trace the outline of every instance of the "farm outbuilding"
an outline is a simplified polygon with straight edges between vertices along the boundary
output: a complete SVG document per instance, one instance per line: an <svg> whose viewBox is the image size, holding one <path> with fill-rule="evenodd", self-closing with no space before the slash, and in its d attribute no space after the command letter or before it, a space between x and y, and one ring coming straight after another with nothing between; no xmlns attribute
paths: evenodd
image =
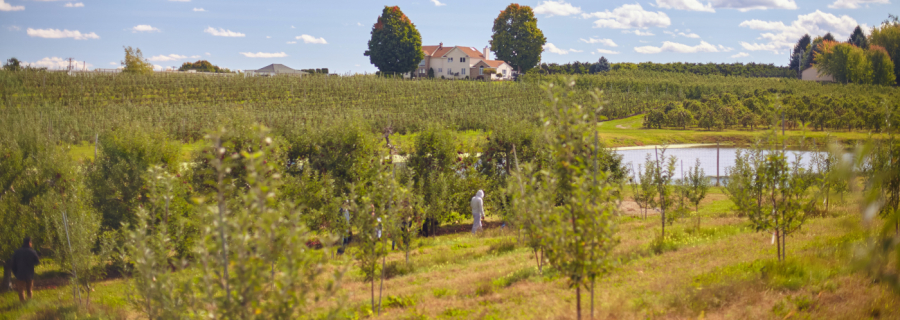
<svg viewBox="0 0 900 320"><path fill-rule="evenodd" d="M304 71L296 70L281 64L271 64L267 66L257 70L246 70L245 73L249 75L267 76L284 75L291 75L298 76L307 75L308 73Z"/></svg>
<svg viewBox="0 0 900 320"><path fill-rule="evenodd" d="M801 73L801 78L802 80L822 82L834 82L833 76L826 74L820 74L818 69L816 66L812 66L803 70Z"/></svg>

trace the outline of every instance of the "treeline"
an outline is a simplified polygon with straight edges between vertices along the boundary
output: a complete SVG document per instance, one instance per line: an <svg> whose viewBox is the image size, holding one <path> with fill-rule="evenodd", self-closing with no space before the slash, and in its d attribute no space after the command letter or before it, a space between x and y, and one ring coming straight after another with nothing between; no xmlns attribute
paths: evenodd
<svg viewBox="0 0 900 320"><path fill-rule="evenodd" d="M894 85L898 83L897 75L900 75L900 27L900 19L890 14L888 19L872 29L869 35L865 34L860 26L856 27L849 38L843 42L839 41L830 33L813 38L806 34L799 39L793 48L789 65L791 69L800 72L814 66L817 67L818 73L832 76L836 82L845 83L871 84L882 85Z"/></svg>
<svg viewBox="0 0 900 320"><path fill-rule="evenodd" d="M637 70L659 72L686 73L700 75L714 75L744 77L782 77L787 78L796 77L797 73L788 67L776 66L774 64L740 63L662 63L645 62L641 63L612 63L607 70ZM576 74L592 74L604 71L597 66L602 65L602 60L594 63L577 61L564 64L550 63L542 63L538 68L532 69L530 73L549 74L565 74L569 75Z"/></svg>

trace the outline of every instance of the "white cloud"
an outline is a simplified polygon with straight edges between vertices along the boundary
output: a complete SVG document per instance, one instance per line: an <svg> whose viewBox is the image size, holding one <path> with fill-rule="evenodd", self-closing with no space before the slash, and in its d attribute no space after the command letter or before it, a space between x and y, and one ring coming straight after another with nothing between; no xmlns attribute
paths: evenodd
<svg viewBox="0 0 900 320"><path fill-rule="evenodd" d="M359 22L357 22L357 26L364 26Z"/></svg>
<svg viewBox="0 0 900 320"><path fill-rule="evenodd" d="M183 60L187 58L187 56L175 54L170 54L168 55L160 55L154 56L148 59L149 61L158 62L174 61Z"/></svg>
<svg viewBox="0 0 900 320"><path fill-rule="evenodd" d="M717 48L722 52L730 52L734 50L734 48L728 47L726 47L722 45L717 45Z"/></svg>
<svg viewBox="0 0 900 320"><path fill-rule="evenodd" d="M889 4L891 0L837 0L828 6L829 8L838 9L855 9L859 8L861 3L867 6L869 4Z"/></svg>
<svg viewBox="0 0 900 320"><path fill-rule="evenodd" d="M628 34L626 33L631 33L636 35L639 36L654 36L655 34L649 31L633 30L623 30L622 32Z"/></svg>
<svg viewBox="0 0 900 320"><path fill-rule="evenodd" d="M596 43L602 44L606 46L613 47L618 47L618 46L613 40L609 39L594 39L596 38L585 39L581 38L580 41L591 44L598 44Z"/></svg>
<svg viewBox="0 0 900 320"><path fill-rule="evenodd" d="M57 69L66 69L69 65L69 60L57 57L46 57L42 59L34 62L22 62L22 64L40 68ZM89 63L85 64L85 62L81 61L73 61L72 64L73 68L77 70L88 69L92 69L93 65Z"/></svg>
<svg viewBox="0 0 900 320"><path fill-rule="evenodd" d="M206 56L210 56L212 55L208 52L206 52L205 54Z"/></svg>
<svg viewBox="0 0 900 320"><path fill-rule="evenodd" d="M191 11L198 12L205 12L207 11L203 8L193 8L193 10Z"/></svg>
<svg viewBox="0 0 900 320"><path fill-rule="evenodd" d="M544 1L534 8L534 13L538 14L542 14L550 16L564 16L580 14L582 12L580 7L576 7L562 0L558 1Z"/></svg>
<svg viewBox="0 0 900 320"><path fill-rule="evenodd" d="M567 53L573 52L578 53L583 52L583 50L569 49L568 50L557 48L554 44L547 42L543 47L544 51L545 51L562 55L569 54Z"/></svg>
<svg viewBox="0 0 900 320"><path fill-rule="evenodd" d="M732 55L731 58L738 58L745 57L749 56L749 54L744 52L739 52L739 53Z"/></svg>
<svg viewBox="0 0 900 320"><path fill-rule="evenodd" d="M7 27L8 30L13 31L17 31L21 30L21 27L14 25Z"/></svg>
<svg viewBox="0 0 900 320"><path fill-rule="evenodd" d="M596 28L637 29L645 29L649 27L668 27L672 22L664 12L652 12L643 10L640 4L626 4L616 8L612 12L608 11L581 14L585 18L601 18L593 23Z"/></svg>
<svg viewBox="0 0 900 320"><path fill-rule="evenodd" d="M0 0L0 11L20 11L25 9L25 7L23 6L14 6L5 2L5 0Z"/></svg>
<svg viewBox="0 0 900 320"><path fill-rule="evenodd" d="M201 58L201 56L199 55L194 55L189 58L196 59Z"/></svg>
<svg viewBox="0 0 900 320"><path fill-rule="evenodd" d="M597 49L596 51L597 53L606 54L619 54L619 52L618 51L614 51L605 49Z"/></svg>
<svg viewBox="0 0 900 320"><path fill-rule="evenodd" d="M693 46L667 41L665 41L661 47L648 46L636 47L634 49L637 53L652 54L663 52L689 53L706 52L719 52L719 49L715 46L703 41L698 45Z"/></svg>
<svg viewBox="0 0 900 320"><path fill-rule="evenodd" d="M755 43L741 42L742 47L747 50L756 51L763 50L777 52L783 49L791 49L799 38L806 34L813 37L830 32L837 38L847 38L858 24L856 20L846 15L838 16L817 10L807 15L799 15L798 19L787 25L779 21L771 21L751 20L743 21L739 26L756 30L773 31L761 33L758 39L768 41L764 43Z"/></svg>
<svg viewBox="0 0 900 320"><path fill-rule="evenodd" d="M707 3L705 6L697 0L656 0L656 5L661 8L665 8L683 10L694 11L715 12L710 3Z"/></svg>
<svg viewBox="0 0 900 320"><path fill-rule="evenodd" d="M445 6L446 4L441 2L437 0L431 0L432 3L436 6Z"/></svg>
<svg viewBox="0 0 900 320"><path fill-rule="evenodd" d="M285 52L273 53L269 53L259 52L255 53L249 52L240 52L240 54L250 58L278 58L287 57L287 54Z"/></svg>
<svg viewBox="0 0 900 320"><path fill-rule="evenodd" d="M676 32L678 33L671 31L662 31L666 34L672 35L674 37L683 36L681 37L694 38L700 38L700 36L694 33ZM674 31L678 31L677 29Z"/></svg>
<svg viewBox="0 0 900 320"><path fill-rule="evenodd" d="M108 64L115 66L119 65L121 63L117 62L111 62Z"/></svg>
<svg viewBox="0 0 900 320"><path fill-rule="evenodd" d="M206 33L208 33L214 36L229 37L245 37L245 34L237 32L233 32L233 31L220 28L218 29L210 27L209 27L203 31Z"/></svg>
<svg viewBox="0 0 900 320"><path fill-rule="evenodd" d="M287 44L295 44L298 42L294 41L288 41Z"/></svg>
<svg viewBox="0 0 900 320"><path fill-rule="evenodd" d="M742 12L753 10L784 9L793 10L798 8L794 0L711 0L712 7L717 8L736 9Z"/></svg>
<svg viewBox="0 0 900 320"><path fill-rule="evenodd" d="M272 37L270 36L266 36L267 39L270 39Z"/></svg>
<svg viewBox="0 0 900 320"><path fill-rule="evenodd" d="M158 32L161 31L157 28L153 27L149 25L138 25L130 29L134 32L132 33L141 32Z"/></svg>
<svg viewBox="0 0 900 320"><path fill-rule="evenodd" d="M68 2L70 3L65 4L64 7L74 8L75 7L84 7L84 4L80 2L76 3Z"/></svg>
<svg viewBox="0 0 900 320"><path fill-rule="evenodd" d="M715 9L736 9L742 12L753 10L782 9L798 9L794 0L710 0L706 1L706 5L702 4L701 0L656 0L656 4L661 8L666 8L682 10L694 11L715 12Z"/></svg>
<svg viewBox="0 0 900 320"><path fill-rule="evenodd" d="M26 31L29 36L34 37L57 39L62 38L72 38L76 40L99 39L100 37L94 32L82 34L81 32L77 30L71 31L66 29L62 30L56 29L36 29L28 28Z"/></svg>
<svg viewBox="0 0 900 320"><path fill-rule="evenodd" d="M321 37L317 38L313 36L305 34L296 37L296 39L301 40L305 43L320 44L327 44L326 40L325 39Z"/></svg>

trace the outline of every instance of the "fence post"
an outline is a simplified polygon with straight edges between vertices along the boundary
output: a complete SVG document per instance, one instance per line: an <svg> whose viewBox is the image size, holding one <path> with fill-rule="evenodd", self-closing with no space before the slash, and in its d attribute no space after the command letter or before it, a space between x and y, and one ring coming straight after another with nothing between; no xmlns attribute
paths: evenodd
<svg viewBox="0 0 900 320"><path fill-rule="evenodd" d="M717 166L716 185L717 187L720 186L720 145L718 141L717 142Z"/></svg>

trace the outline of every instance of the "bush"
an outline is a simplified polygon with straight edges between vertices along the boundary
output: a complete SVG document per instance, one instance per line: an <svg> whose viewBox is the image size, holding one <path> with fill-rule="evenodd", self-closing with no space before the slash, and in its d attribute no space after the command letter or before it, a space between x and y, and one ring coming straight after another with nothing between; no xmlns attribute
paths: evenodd
<svg viewBox="0 0 900 320"><path fill-rule="evenodd" d="M178 173L179 167L180 144L171 140L162 130L144 129L137 127L126 127L103 134L99 138L97 159L87 166L87 182L93 196L93 206L102 216L102 227L109 229L118 229L122 223L134 224L136 211L139 206L148 204L148 192L146 183L143 178L148 169L158 165L170 173ZM190 212L187 194L183 193L172 202L172 209L181 213Z"/></svg>
<svg viewBox="0 0 900 320"><path fill-rule="evenodd" d="M413 297L400 295L398 296L388 295L385 300L384 304L383 304L385 308L403 308L415 306L417 302Z"/></svg>

